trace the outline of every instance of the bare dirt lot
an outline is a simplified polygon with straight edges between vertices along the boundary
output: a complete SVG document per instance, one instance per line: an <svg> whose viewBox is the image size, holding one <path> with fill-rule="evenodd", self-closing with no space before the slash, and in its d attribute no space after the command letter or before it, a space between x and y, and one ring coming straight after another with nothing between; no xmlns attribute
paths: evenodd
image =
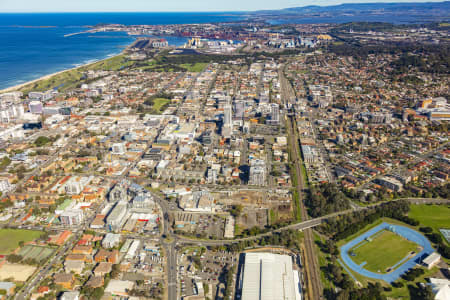
<svg viewBox="0 0 450 300"><path fill-rule="evenodd" d="M4 263L0 268L0 280L4 280L9 278L13 278L14 281L17 281L24 282L32 275L36 268L37 267L26 265L20 264L16 264Z"/></svg>

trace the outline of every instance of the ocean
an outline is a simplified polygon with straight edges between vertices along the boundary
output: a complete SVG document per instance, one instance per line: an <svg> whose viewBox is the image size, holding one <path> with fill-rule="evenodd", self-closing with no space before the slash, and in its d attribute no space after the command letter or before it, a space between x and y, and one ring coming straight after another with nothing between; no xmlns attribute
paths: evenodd
<svg viewBox="0 0 450 300"><path fill-rule="evenodd" d="M118 54L136 38L120 32L108 32L83 34L66 37L64 35L85 30L84 25L95 25L101 23L111 23L131 25L149 24L153 25L164 24L184 24L233 21L239 19L236 15L232 16L222 13L40 13L36 14L28 13L0 13L0 89L6 88L39 78L46 75L106 58ZM170 45L180 46L186 42L186 38L166 37Z"/></svg>

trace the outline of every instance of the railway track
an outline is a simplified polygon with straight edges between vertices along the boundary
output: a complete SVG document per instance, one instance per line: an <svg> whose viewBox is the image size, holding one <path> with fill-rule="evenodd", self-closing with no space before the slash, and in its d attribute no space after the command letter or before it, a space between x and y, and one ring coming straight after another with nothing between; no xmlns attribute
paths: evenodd
<svg viewBox="0 0 450 300"><path fill-rule="evenodd" d="M308 298L311 300L316 300L323 299L322 291L323 291L320 275L320 269L314 249L314 240L312 230L313 229L309 228L304 230L305 260L307 284L309 288ZM297 176L297 190L299 197L299 201L298 205L300 205L302 221L307 221L309 218L306 208L303 201L304 195L304 184L305 180L302 174L300 165L302 162L298 147L299 143L296 132L295 122L292 118L289 123L291 152L297 159L294 160Z"/></svg>
<svg viewBox="0 0 450 300"><path fill-rule="evenodd" d="M320 269L316 255L314 250L315 248L313 235L311 227L304 230L305 262L306 275L308 291L308 299L313 300L318 300L323 299L323 289L320 274ZM295 204L300 206L302 221L307 221L309 218L306 208L303 201L304 197L305 179L303 176L301 169L302 160L299 148L299 139L294 115L292 115L285 120L288 122L287 126L289 139L290 139L289 143L291 148L290 152L293 156L293 161L296 169L297 177L296 187L299 197L298 203ZM295 94L290 83L284 76L283 72L279 72L281 86L282 96L285 100L295 98Z"/></svg>

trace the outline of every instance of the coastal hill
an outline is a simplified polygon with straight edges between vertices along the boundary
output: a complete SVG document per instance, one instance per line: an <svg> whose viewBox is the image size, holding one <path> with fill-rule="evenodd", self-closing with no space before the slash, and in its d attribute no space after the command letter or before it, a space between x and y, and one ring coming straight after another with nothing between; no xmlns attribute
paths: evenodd
<svg viewBox="0 0 450 300"><path fill-rule="evenodd" d="M308 6L287 8L279 10L266 10L256 11L248 14L259 17L263 16L283 18L300 18L304 17L309 18L332 17L336 18L343 17L367 17L382 16L386 18L404 17L407 16L416 21L420 20L427 21L450 20L450 1L442 2L425 2L419 3L415 2L381 3L347 3L338 5L324 6L312 5Z"/></svg>

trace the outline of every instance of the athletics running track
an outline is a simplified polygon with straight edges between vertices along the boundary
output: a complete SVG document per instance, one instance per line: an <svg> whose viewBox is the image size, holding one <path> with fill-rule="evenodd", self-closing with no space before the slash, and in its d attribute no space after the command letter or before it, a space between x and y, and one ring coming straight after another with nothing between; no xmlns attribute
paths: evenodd
<svg viewBox="0 0 450 300"><path fill-rule="evenodd" d="M425 257L434 252L434 250L429 242L423 235L416 231L406 227L387 223L384 222L361 235L341 247L340 252L343 262L352 270L366 277L376 279L383 280L389 283L391 283L398 279L402 274L406 273L409 269L413 268L416 264L421 262ZM393 267L395 267L402 263L398 268L386 274L379 274L363 269L364 264L358 265L351 259L348 253L350 249L351 249L368 237L369 237L384 229L388 229L390 227L394 227L396 233L409 240L421 246L423 250L405 262L402 260Z"/></svg>

